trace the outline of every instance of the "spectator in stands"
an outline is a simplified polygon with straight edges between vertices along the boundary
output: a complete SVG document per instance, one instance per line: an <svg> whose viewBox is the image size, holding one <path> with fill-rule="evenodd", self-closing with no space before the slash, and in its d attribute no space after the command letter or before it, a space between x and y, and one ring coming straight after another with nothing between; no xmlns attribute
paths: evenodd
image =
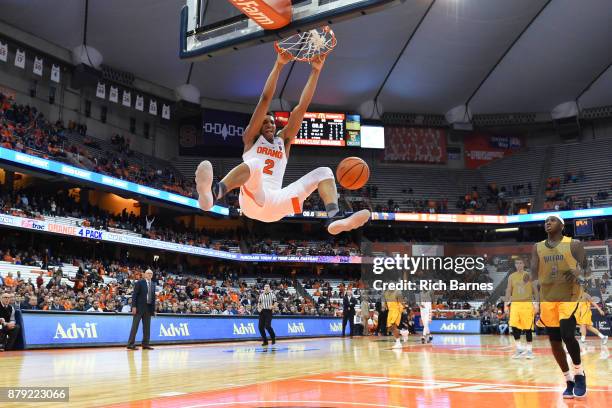
<svg viewBox="0 0 612 408"><path fill-rule="evenodd" d="M483 332L486 334L499 334L499 327L500 321L498 316L496 312L493 308L488 308L483 314L481 319L483 326Z"/></svg>
<svg viewBox="0 0 612 408"><path fill-rule="evenodd" d="M117 313L115 301L111 299L112 300L107 301L104 309L103 310L104 312L111 313Z"/></svg>
<svg viewBox="0 0 612 408"><path fill-rule="evenodd" d="M103 312L105 311L101 308L100 303L98 300L96 300L92 303L94 304L88 309L87 308L87 312Z"/></svg>
<svg viewBox="0 0 612 408"><path fill-rule="evenodd" d="M16 285L16 283L14 279L13 280L13 276L12 272L8 272L7 276L4 280L4 285L10 288L15 287ZM13 262L13 258L8 255L8 257L12 260L8 262ZM7 255L5 255L5 259L3 260L7 261Z"/></svg>
<svg viewBox="0 0 612 408"><path fill-rule="evenodd" d="M9 351L14 349L14 345L22 328L16 323L16 314L15 309L11 304L12 295L6 291L0 294L0 351Z"/></svg>
<svg viewBox="0 0 612 408"><path fill-rule="evenodd" d="M21 308L23 310L41 310L41 309L38 305L38 300L36 296L32 294L32 296L28 298L28 300L27 304L23 304Z"/></svg>
<svg viewBox="0 0 612 408"><path fill-rule="evenodd" d="M121 311L123 313L130 313L131 311L132 300L131 297L129 297L126 304L122 306Z"/></svg>
<svg viewBox="0 0 612 408"><path fill-rule="evenodd" d="M52 298L51 299L51 303L49 308L48 309L48 310L55 311L64 311L65 309L63 305L61 303L60 305L60 300L56 297Z"/></svg>
<svg viewBox="0 0 612 408"><path fill-rule="evenodd" d="M75 311L79 311L83 312L87 310L88 309L86 306L86 299L82 297L80 297L77 301L76 307L74 309Z"/></svg>

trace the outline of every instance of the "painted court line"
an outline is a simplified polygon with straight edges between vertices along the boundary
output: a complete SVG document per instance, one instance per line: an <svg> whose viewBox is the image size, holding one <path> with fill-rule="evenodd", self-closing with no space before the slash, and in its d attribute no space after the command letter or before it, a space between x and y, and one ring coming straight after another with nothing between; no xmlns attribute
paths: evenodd
<svg viewBox="0 0 612 408"><path fill-rule="evenodd" d="M318 404L314 406L319 406L322 404L329 404L355 406L376 407L399 408L405 408L407 407L384 404L365 403L340 401L327 401L319 400L315 401L297 400L254 400L252 401L239 401L227 402L207 403L194 405L184 406L181 408L199 408L204 407L227 406L253 404L276 404L280 403L285 404L289 403L292 404Z"/></svg>

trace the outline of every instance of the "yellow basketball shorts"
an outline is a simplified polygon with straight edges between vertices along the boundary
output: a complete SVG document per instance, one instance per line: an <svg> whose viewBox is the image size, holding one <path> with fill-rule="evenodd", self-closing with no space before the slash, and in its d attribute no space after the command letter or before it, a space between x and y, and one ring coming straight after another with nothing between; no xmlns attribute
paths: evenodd
<svg viewBox="0 0 612 408"><path fill-rule="evenodd" d="M392 325L399 326L401 321L402 312L401 308L394 307L390 307L388 312L387 321L387 327L391 327Z"/></svg>
<svg viewBox="0 0 612 408"><path fill-rule="evenodd" d="M592 318L592 312L588 303L581 303L578 308L578 309L576 313L576 318L577 324L582 325L592 326L593 325Z"/></svg>
<svg viewBox="0 0 612 408"><path fill-rule="evenodd" d="M523 330L529 330L533 329L534 319L535 315L535 311L532 302L512 302L510 309L510 315L509 326L517 328Z"/></svg>
<svg viewBox="0 0 612 408"><path fill-rule="evenodd" d="M564 319L568 319L575 315L578 309L579 302L573 301L575 302L540 302L540 322L546 327L560 327L560 320Z"/></svg>

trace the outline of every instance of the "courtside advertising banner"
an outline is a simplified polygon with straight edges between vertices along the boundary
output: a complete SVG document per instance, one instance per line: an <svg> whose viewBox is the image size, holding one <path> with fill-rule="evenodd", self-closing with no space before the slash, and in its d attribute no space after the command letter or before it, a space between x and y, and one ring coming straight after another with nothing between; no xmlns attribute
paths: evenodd
<svg viewBox="0 0 612 408"><path fill-rule="evenodd" d="M123 345L127 344L133 318L131 314L114 313L34 312L22 311L26 348L39 348L61 346L84 346ZM156 344L234 340L253 340L260 339L257 316L218 316L161 314L151 319L151 343ZM340 318L275 316L272 323L275 332L279 338L336 336L341 334L341 322ZM137 335L137 341L142 340L142 324Z"/></svg>
<svg viewBox="0 0 612 408"><path fill-rule="evenodd" d="M438 334L480 334L480 319L433 319L429 326L431 333Z"/></svg>

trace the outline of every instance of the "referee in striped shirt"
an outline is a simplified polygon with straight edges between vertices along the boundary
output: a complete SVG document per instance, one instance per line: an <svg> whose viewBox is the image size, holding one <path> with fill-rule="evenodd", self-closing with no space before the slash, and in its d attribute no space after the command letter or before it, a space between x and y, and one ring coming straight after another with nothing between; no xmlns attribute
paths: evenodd
<svg viewBox="0 0 612 408"><path fill-rule="evenodd" d="M275 295L271 292L269 284L265 284L263 293L259 296L257 308L259 312L259 329L263 342L262 346L268 346L268 341L266 335L266 330L268 331L273 345L275 344L275 334L271 324L272 320L272 310L276 303L275 300Z"/></svg>

